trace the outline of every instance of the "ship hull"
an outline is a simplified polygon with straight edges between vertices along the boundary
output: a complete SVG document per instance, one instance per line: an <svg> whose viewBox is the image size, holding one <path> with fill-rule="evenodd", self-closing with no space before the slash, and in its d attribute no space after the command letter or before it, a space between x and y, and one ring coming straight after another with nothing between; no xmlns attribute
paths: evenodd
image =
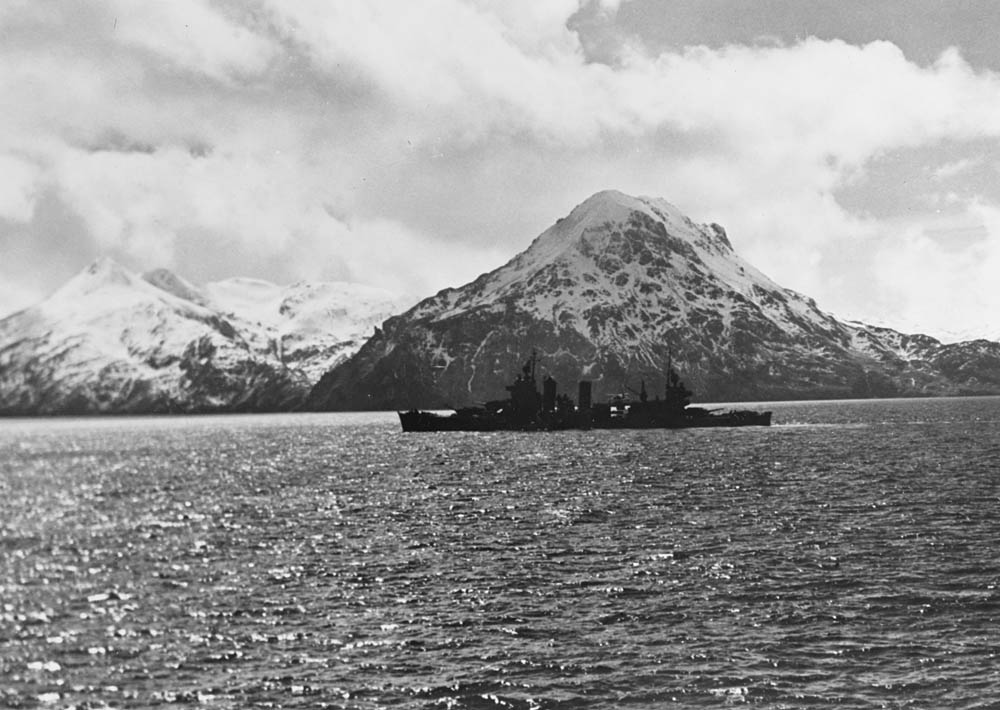
<svg viewBox="0 0 1000 710"><path fill-rule="evenodd" d="M448 415L416 410L398 413L403 431L408 432L471 431L485 432L496 431L550 431L572 429L587 429L591 427L579 417L568 418L533 419L525 421L512 421L496 415L471 415L458 412Z"/></svg>
<svg viewBox="0 0 1000 710"><path fill-rule="evenodd" d="M549 421L534 420L523 422L508 421L498 416L484 415L465 415L457 413L446 415L417 410L398 412L403 432L429 432L462 431L484 432L497 431L549 431L573 429L670 429L763 426L771 426L771 412L741 411L701 414L660 419L628 416L595 420L582 416Z"/></svg>

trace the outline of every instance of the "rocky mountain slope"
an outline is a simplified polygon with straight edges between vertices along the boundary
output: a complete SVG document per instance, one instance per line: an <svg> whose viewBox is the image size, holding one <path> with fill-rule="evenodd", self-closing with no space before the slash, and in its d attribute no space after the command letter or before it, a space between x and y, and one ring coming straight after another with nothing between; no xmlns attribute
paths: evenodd
<svg viewBox="0 0 1000 710"><path fill-rule="evenodd" d="M45 301L0 321L0 415L241 411L275 411L296 408L320 375L354 352L382 319L404 307L399 299L381 290L341 283L300 284L284 287L249 279L232 279L198 288L165 269L140 276L105 258L88 267Z"/></svg>
<svg viewBox="0 0 1000 710"><path fill-rule="evenodd" d="M809 298L778 285L736 254L722 226L695 224L666 201L608 191L595 194L538 237L528 249L503 266L459 288L446 289L387 322L354 356L323 376L311 392L306 406L316 409L365 409L455 406L503 397L503 387L534 348L543 371L551 374L574 396L577 379L593 379L597 397L645 384L652 394L659 389L670 356L700 401L717 401L1000 393L1000 344L980 340L946 346L931 337L843 322L824 312Z"/></svg>

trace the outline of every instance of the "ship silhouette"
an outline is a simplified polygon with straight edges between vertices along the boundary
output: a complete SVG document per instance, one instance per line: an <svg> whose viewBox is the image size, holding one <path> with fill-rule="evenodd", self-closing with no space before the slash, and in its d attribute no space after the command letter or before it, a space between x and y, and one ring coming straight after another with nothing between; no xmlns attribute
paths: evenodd
<svg viewBox="0 0 1000 710"><path fill-rule="evenodd" d="M537 356L534 351L512 383L507 386L508 398L487 402L483 405L459 408L448 414L415 409L398 413L404 432L465 431L547 431L573 429L671 429L713 427L770 426L772 413L768 411L706 409L690 405L692 393L685 385L672 365L668 363L663 395L650 398L643 381L635 398L622 394L614 395L605 402L592 402L592 382L582 379L578 384L578 397L576 403L567 395L558 393L558 384L550 375L543 378L541 391L537 383Z"/></svg>

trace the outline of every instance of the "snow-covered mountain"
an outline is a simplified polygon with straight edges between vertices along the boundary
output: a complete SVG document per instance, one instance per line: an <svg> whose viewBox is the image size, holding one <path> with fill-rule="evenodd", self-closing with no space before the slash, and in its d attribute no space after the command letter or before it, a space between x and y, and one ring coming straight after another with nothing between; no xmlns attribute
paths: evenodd
<svg viewBox="0 0 1000 710"><path fill-rule="evenodd" d="M697 225L664 200L604 191L591 197L542 234L511 262L460 288L446 289L390 321L353 357L323 377L310 394L308 407L323 409L461 405L503 396L503 387L531 351L537 350L542 368L571 392L579 378L593 379L598 394L611 394L644 381L652 392L661 386L669 357L702 401L1000 392L1000 345L981 341L947 346L928 336L902 334L890 329L845 323L819 309L812 299L781 287L737 255L720 225Z"/></svg>
<svg viewBox="0 0 1000 710"><path fill-rule="evenodd" d="M864 314L860 315L852 314L847 316L839 313L835 315L842 321L856 325L881 327L909 333L920 332L927 334L945 344L950 344L980 340L985 340L993 342L1000 342L1000 329L992 323L984 322L969 327L922 329L922 326L903 317L886 317Z"/></svg>
<svg viewBox="0 0 1000 710"><path fill-rule="evenodd" d="M0 321L0 414L36 414L122 412L274 411L295 408L321 374L353 353L379 322L407 305L393 294L363 286L342 283L296 284L286 287L248 279L232 279L198 288L165 269L139 276L109 259L99 259L44 301Z"/></svg>

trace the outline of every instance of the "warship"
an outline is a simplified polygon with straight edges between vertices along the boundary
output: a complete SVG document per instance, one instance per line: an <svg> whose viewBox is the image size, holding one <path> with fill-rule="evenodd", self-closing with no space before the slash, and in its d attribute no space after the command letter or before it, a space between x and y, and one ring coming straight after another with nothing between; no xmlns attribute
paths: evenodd
<svg viewBox="0 0 1000 710"><path fill-rule="evenodd" d="M684 384L670 362L668 366L662 399L658 394L651 400L642 381L637 396L616 395L603 402L592 402L592 381L582 379L578 384L578 397L576 403L566 394L559 394L557 382L549 375L543 379L540 392L536 379L537 355L533 353L513 382L506 387L508 398L487 402L483 405L459 408L448 414L414 409L398 412L403 432L474 431L548 431L572 429L672 429L714 427L771 426L771 411L707 409L690 405L692 393Z"/></svg>

